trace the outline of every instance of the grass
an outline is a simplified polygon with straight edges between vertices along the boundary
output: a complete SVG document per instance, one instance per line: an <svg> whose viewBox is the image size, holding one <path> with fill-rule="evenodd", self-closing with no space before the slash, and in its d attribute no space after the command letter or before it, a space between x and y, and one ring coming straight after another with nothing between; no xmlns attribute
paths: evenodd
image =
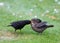
<svg viewBox="0 0 60 43"><path fill-rule="evenodd" d="M39 0L0 0L0 2L4 3L4 5L2 6L0 6L0 43L60 43L60 26L59 28L60 24L60 10L59 11L58 13L54 13L54 9L60 9L60 8L60 5L56 4L58 3L53 0L43 0L43 2L39 2ZM15 21L19 20L30 19L31 21L31 18L35 17L36 16L44 21L46 21L50 24L53 24L55 26L53 28L49 28L45 30L42 34L42 35L37 33L33 31L30 25L25 26L20 32L19 30L15 33L13 33L14 31L15 30L11 27L7 27L8 24L11 24L9 23ZM50 17L48 16L46 16L46 14L51 16L55 16L57 18L59 19L48 18ZM46 10L49 10L49 13L47 13L43 16L42 17L42 13L43 15ZM32 9L34 10L31 10Z"/></svg>

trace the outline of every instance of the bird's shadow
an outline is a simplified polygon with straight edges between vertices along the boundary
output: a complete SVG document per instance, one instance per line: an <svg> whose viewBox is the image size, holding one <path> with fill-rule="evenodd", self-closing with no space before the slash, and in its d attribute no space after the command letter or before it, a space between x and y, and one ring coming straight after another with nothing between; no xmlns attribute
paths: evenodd
<svg viewBox="0 0 60 43"><path fill-rule="evenodd" d="M43 35L50 34L48 32L38 33L32 30L27 31L25 30L19 30L15 32L14 30L12 31L13 30L8 30L8 32L9 32L15 35L15 36L24 35Z"/></svg>
<svg viewBox="0 0 60 43"><path fill-rule="evenodd" d="M17 32L13 32L11 33L16 35L14 36L25 35L40 35L40 36L45 34L43 33L39 33L32 31L15 31Z"/></svg>

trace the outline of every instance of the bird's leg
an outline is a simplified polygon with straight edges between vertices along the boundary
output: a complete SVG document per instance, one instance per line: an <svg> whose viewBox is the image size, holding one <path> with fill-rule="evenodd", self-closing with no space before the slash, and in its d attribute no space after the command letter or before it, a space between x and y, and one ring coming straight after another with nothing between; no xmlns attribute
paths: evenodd
<svg viewBox="0 0 60 43"><path fill-rule="evenodd" d="M20 33L22 33L21 30L20 28Z"/></svg>
<svg viewBox="0 0 60 43"><path fill-rule="evenodd" d="M36 33L39 35L42 35L42 33L40 32Z"/></svg>
<svg viewBox="0 0 60 43"><path fill-rule="evenodd" d="M43 32L41 32L38 34L42 35Z"/></svg>
<svg viewBox="0 0 60 43"><path fill-rule="evenodd" d="M42 32L39 34L42 35Z"/></svg>
<svg viewBox="0 0 60 43"><path fill-rule="evenodd" d="M23 33L20 28L20 34L24 34Z"/></svg>
<svg viewBox="0 0 60 43"><path fill-rule="evenodd" d="M16 28L15 31L16 33Z"/></svg>
<svg viewBox="0 0 60 43"><path fill-rule="evenodd" d="M14 32L15 34L16 32L16 28Z"/></svg>

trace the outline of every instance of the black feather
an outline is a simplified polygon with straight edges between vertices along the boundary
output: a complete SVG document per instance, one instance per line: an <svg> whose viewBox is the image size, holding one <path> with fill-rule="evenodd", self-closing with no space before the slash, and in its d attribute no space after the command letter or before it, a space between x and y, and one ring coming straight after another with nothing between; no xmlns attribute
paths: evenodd
<svg viewBox="0 0 60 43"><path fill-rule="evenodd" d="M7 26L12 26L15 30L15 31L19 29L21 30L24 26L31 23L31 21L29 20L20 20L22 21L17 21L10 23L12 24Z"/></svg>

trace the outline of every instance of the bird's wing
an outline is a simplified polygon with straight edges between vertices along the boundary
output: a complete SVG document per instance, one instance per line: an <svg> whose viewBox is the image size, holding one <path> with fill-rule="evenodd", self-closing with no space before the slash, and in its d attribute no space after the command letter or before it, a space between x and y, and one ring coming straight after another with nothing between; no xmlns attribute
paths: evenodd
<svg viewBox="0 0 60 43"><path fill-rule="evenodd" d="M38 28L45 27L47 23L48 22L42 22L40 23L39 23L35 26Z"/></svg>

